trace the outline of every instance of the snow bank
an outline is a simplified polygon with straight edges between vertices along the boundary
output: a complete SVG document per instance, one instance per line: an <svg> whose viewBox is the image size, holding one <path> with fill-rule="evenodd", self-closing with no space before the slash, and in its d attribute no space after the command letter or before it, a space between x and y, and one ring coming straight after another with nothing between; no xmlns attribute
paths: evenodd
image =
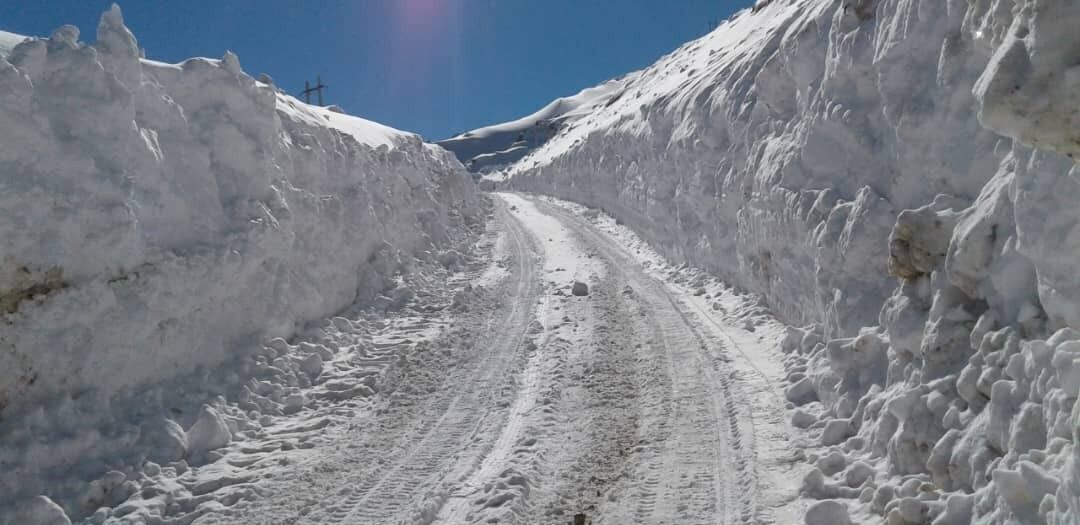
<svg viewBox="0 0 1080 525"><path fill-rule="evenodd" d="M1080 410L1075 373L1080 325L1080 287L1074 273L1080 258L1080 212L1075 205L1080 171L1071 159L1077 152L1080 7L1068 0L856 0L771 0L741 12L706 37L690 43L640 73L628 76L620 95L506 170L513 186L604 208L672 258L700 266L764 297L779 315L806 329L792 329L787 344L797 422L820 437L822 448L803 486L806 497L844 503L854 521L904 523L1074 522L1080 513ZM832 522L849 513L829 503L814 506L813 520Z"/></svg>
<svg viewBox="0 0 1080 525"><path fill-rule="evenodd" d="M1007 29L975 87L980 104L980 117L985 125L1035 148L1054 151L1072 158L1080 153L1080 65L1077 59L1080 48L1080 4L1065 1L1053 2L1023 2ZM1006 26L998 25L994 27L976 29L976 36L984 38L990 32L1001 32Z"/></svg>
<svg viewBox="0 0 1080 525"><path fill-rule="evenodd" d="M0 503L35 493L43 470L66 467L100 452L106 441L120 447L139 438L138 414L114 435L47 436L46 428L58 419L108 413L110 400L124 392L219 365L260 341L292 334L301 325L380 291L415 257L430 258L479 219L480 206L470 179L452 155L407 133L300 102L245 74L232 52L220 60L196 58L174 65L141 59L139 48L116 7L102 15L94 45L78 43L78 29L65 25L47 39L31 39L14 46L0 61L0 317L0 465ZM210 447L222 436L203 429L199 446Z"/></svg>

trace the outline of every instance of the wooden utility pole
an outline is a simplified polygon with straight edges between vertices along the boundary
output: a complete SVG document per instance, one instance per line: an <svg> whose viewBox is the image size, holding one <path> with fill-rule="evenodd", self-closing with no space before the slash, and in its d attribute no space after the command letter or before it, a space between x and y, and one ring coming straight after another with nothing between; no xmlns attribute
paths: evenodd
<svg viewBox="0 0 1080 525"><path fill-rule="evenodd" d="M317 86L311 87L308 81L305 81L305 88L302 92L306 103L311 104L311 93L313 92L317 93L318 106L324 106L322 90L329 87L321 83L321 76L317 76Z"/></svg>

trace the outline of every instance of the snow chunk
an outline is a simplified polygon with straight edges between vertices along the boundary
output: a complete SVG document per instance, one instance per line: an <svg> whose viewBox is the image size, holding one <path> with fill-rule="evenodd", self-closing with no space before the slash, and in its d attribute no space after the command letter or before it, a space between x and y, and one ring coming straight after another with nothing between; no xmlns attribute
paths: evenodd
<svg viewBox="0 0 1080 525"><path fill-rule="evenodd" d="M817 422L817 417L806 411L801 409L797 409L792 412L791 421L792 426L805 429Z"/></svg>
<svg viewBox="0 0 1080 525"><path fill-rule="evenodd" d="M788 401L800 406L818 400L818 396L814 388L813 381L809 378L804 378L786 389L785 396Z"/></svg>
<svg viewBox="0 0 1080 525"><path fill-rule="evenodd" d="M932 204L913 210L904 210L897 216L896 223L889 237L890 250L888 267L890 274L906 279L913 279L931 272L938 266L940 260L944 258L952 232L958 218L957 210L965 207L953 196L937 195Z"/></svg>
<svg viewBox="0 0 1080 525"><path fill-rule="evenodd" d="M851 522L847 507L842 502L835 500L824 500L811 505L807 511L805 518L806 525L850 525Z"/></svg>
<svg viewBox="0 0 1080 525"><path fill-rule="evenodd" d="M232 441L232 435L224 418L217 410L208 405L203 405L195 422L186 433L188 455L197 456L209 451L223 447Z"/></svg>
<svg viewBox="0 0 1080 525"><path fill-rule="evenodd" d="M187 456L188 450L188 441L187 434L178 422L170 419L164 418L143 425L143 438L146 448L153 451L149 459L163 463L179 460Z"/></svg>
<svg viewBox="0 0 1080 525"><path fill-rule="evenodd" d="M980 104L979 116L984 125L1036 148L1051 150L1073 157L1080 155L1080 100L1080 65L1075 60L1080 51L1080 4L1070 0L1033 1L1018 2L1018 15L1012 22L1007 35L997 48L975 86L975 94Z"/></svg>
<svg viewBox="0 0 1080 525"><path fill-rule="evenodd" d="M70 24L66 24L53 31L49 39L52 44L65 46L69 48L75 48L78 44L78 40L80 35L80 31L78 27Z"/></svg>
<svg viewBox="0 0 1080 525"><path fill-rule="evenodd" d="M827 446L840 444L852 435L851 425L850 421L846 419L834 419L827 422L822 433L821 440L822 444Z"/></svg>

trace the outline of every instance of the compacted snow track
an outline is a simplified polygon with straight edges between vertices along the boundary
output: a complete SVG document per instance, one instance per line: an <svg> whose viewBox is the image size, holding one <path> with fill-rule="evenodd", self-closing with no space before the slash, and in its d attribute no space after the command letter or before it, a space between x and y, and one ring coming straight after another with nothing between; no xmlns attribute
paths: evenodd
<svg viewBox="0 0 1080 525"><path fill-rule="evenodd" d="M573 515L581 513L592 523L761 523L757 461L752 439L750 413L738 405L739 379L729 362L723 340L685 307L662 280L649 274L629 250L577 213L538 199L503 193L515 219L529 230L545 259L545 295L540 299L531 354L519 375L509 422L480 468L458 485L435 518L438 523L571 523ZM589 281L589 297L573 297L569 285L576 280Z"/></svg>
<svg viewBox="0 0 1080 525"><path fill-rule="evenodd" d="M439 496L432 490L444 476L468 467L491 443L490 428L500 428L506 416L504 385L509 375L511 365L523 343L531 309L537 293L535 261L528 239L515 221L502 221L512 247L510 277L505 289L508 294L503 307L492 311L492 316L485 320L474 346L476 352L465 367L454 371L447 382L447 390L439 395L421 418L421 427L405 441L391 458L331 514L336 523L389 523L408 518L423 520L427 503L417 500L418 496Z"/></svg>
<svg viewBox="0 0 1080 525"><path fill-rule="evenodd" d="M749 423L737 407L733 396L731 371L722 368L727 360L723 343L698 326L700 321L685 314L663 282L649 275L628 251L583 218L562 208L541 202L537 205L543 212L558 218L572 234L596 250L612 271L605 285L618 285L627 301L621 307L639 311L641 373L653 373L643 379L663 387L651 389L642 406L639 453L632 458L635 488L602 510L603 523L753 523L757 513L753 450L745 450L743 436ZM632 508L632 515L623 514Z"/></svg>
<svg viewBox="0 0 1080 525"><path fill-rule="evenodd" d="M492 446L506 418L513 393L514 369L538 294L536 256L530 239L515 221L499 218L492 223L499 237L486 270L465 276L471 283L454 301L456 310L445 314L441 334L418 335L391 325L385 330L394 334L385 344L392 344L400 350L390 355L389 368L381 372L380 391L373 404L351 419L326 429L301 454L288 458L287 467L255 483L260 497L201 516L195 523L331 523L364 524L414 523L429 521L445 497L445 481L471 472ZM350 347L337 350L347 354L374 352ZM380 340L370 346L379 350Z"/></svg>
<svg viewBox="0 0 1080 525"><path fill-rule="evenodd" d="M648 268L624 243L601 229L586 214L543 199L501 193L491 231L498 235L485 271L474 270L466 279L477 286L449 318L444 330L420 345L403 332L389 342L410 345L386 373L372 405L348 423L331 426L283 471L253 483L258 495L239 505L198 516L196 523L326 523L359 524L426 523L454 524L473 523L568 524L580 513L593 525L639 523L724 524L769 522L762 504L751 412L739 399L745 385L731 363L722 323L704 322L705 313L686 304L685 293ZM590 289L584 296L572 292L572 283L586 282Z"/></svg>

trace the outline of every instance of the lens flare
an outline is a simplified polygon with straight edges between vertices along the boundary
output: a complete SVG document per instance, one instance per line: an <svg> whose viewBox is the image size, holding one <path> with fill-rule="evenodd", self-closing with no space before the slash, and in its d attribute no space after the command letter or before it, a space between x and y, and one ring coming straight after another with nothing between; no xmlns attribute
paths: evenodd
<svg viewBox="0 0 1080 525"><path fill-rule="evenodd" d="M461 29L460 2L448 0L393 0L389 23L391 32L389 58L392 62L386 82L398 96L414 96L411 92L431 83L459 83L461 56ZM452 86L451 90L457 91L457 86Z"/></svg>

